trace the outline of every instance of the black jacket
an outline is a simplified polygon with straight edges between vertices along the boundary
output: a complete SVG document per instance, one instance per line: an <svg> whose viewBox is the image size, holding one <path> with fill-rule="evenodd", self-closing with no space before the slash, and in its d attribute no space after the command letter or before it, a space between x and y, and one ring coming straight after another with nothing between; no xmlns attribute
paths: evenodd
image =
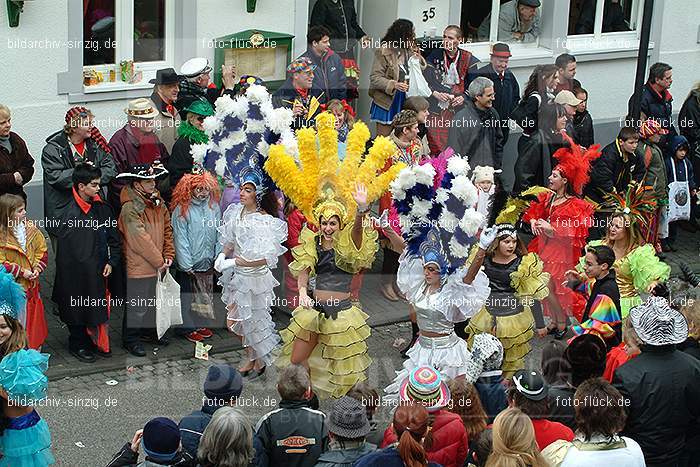
<svg viewBox="0 0 700 467"><path fill-rule="evenodd" d="M324 26L330 31L331 47L335 52L344 53L351 51L358 41L360 39L366 35L358 23L354 0L318 0L314 6L311 15L310 22L310 26Z"/></svg>
<svg viewBox="0 0 700 467"><path fill-rule="evenodd" d="M573 119L573 132L572 137L575 142L580 145L587 148L594 144L594 132L593 121L590 113L586 110L584 113L577 112Z"/></svg>
<svg viewBox="0 0 700 467"><path fill-rule="evenodd" d="M342 59L330 49L324 57L317 56L312 50L308 49L301 57L308 57L316 67L314 71L314 76L311 93L316 96L321 104L327 103L333 99L346 99L347 93L345 71Z"/></svg>
<svg viewBox="0 0 700 467"><path fill-rule="evenodd" d="M299 100L308 110L311 101L312 91L310 89L306 98L302 97L293 86L292 79L290 76L272 96L272 103L275 108L283 107L292 109L294 101ZM294 117L292 124L292 129L297 130L301 128L312 127L315 125L315 118L320 111L320 107L313 115L309 116L307 113Z"/></svg>
<svg viewBox="0 0 700 467"><path fill-rule="evenodd" d="M629 402L627 408L628 416L625 428L622 433L638 442L644 454L647 466L674 466L686 448L686 438L691 431L700 421L700 361L672 346L642 346L642 353L618 368L614 373L613 384Z"/></svg>
<svg viewBox="0 0 700 467"><path fill-rule="evenodd" d="M588 321L592 306L599 295L604 295L608 297L612 300L621 316L622 310L620 302L620 294L618 285L616 281L616 274L614 269L610 269L608 274L604 277L596 280L591 290L584 312L582 322ZM620 344L621 340L621 323L612 326L615 331L616 335L606 340L608 350Z"/></svg>
<svg viewBox="0 0 700 467"><path fill-rule="evenodd" d="M668 139L678 134L673 124L672 113L673 98L669 92L665 91L663 96L658 94L647 82L641 89L640 107L643 114L648 118L652 118L656 120L665 128L669 130L669 134L662 136L659 146L663 149L665 149ZM628 106L631 114L632 103L638 93L634 93L629 101Z"/></svg>
<svg viewBox="0 0 700 467"><path fill-rule="evenodd" d="M540 113L544 105L548 105L552 100L548 94L544 95L538 92L524 96L512 111L510 117L523 131L523 135L533 135L539 130Z"/></svg>
<svg viewBox="0 0 700 467"><path fill-rule="evenodd" d="M190 152L192 146L192 142L188 138L180 136L173 146L172 152L166 163L166 167L169 173L170 187L175 188L177 184L184 175L191 172L194 162L193 157Z"/></svg>
<svg viewBox="0 0 700 467"><path fill-rule="evenodd" d="M491 166L497 169L501 168L503 156L503 135L500 125L500 118L498 112L493 108L483 111L479 111L472 100L468 96L463 107L454 117L448 135L448 144L456 153L468 156L471 167L482 166Z"/></svg>
<svg viewBox="0 0 700 467"><path fill-rule="evenodd" d="M685 136L689 143L691 148L691 151L700 144L700 90L693 90L683 104L678 117L679 126L681 135Z"/></svg>
<svg viewBox="0 0 700 467"><path fill-rule="evenodd" d="M556 161L553 160L553 154L559 149L567 146L561 135L543 130L537 130L535 134L529 137L523 135L518 143L518 157L515 163L515 180L513 190L514 193L519 193L533 186L547 186L547 180L550 175Z"/></svg>
<svg viewBox="0 0 700 467"><path fill-rule="evenodd" d="M321 454L328 448L328 431L323 412L309 408L309 401L297 401L281 400L279 408L268 413L259 420L255 428L256 434L256 467L313 467Z"/></svg>
<svg viewBox="0 0 700 467"><path fill-rule="evenodd" d="M592 164L590 181L584 190L584 195L598 203L603 203L605 200L604 195L614 191L618 193L625 193L631 181L642 182L645 175L645 167L643 159L638 153L627 155L625 160L622 155L617 140L608 145L602 150L602 154L598 159L594 160Z"/></svg>
<svg viewBox="0 0 700 467"><path fill-rule="evenodd" d="M93 327L107 322L109 318L105 299L107 290L105 280L102 274L106 264L111 265L114 271L121 262L121 238L117 228L117 221L109 205L102 201L94 201L86 214L73 197L61 214L60 223L53 231L57 238L56 271L52 300L57 304L61 320L67 324Z"/></svg>
<svg viewBox="0 0 700 467"><path fill-rule="evenodd" d="M21 196L26 199L26 195L23 190L23 186L27 184L31 179L34 173L34 160L29 152L26 144L22 138L14 132L10 132L9 140L13 150L9 153L5 147L0 146L0 195L5 194L13 194ZM17 184L14 175L15 172L19 172L22 178L21 186Z"/></svg>
<svg viewBox="0 0 700 467"><path fill-rule="evenodd" d="M503 81L493 68L491 63L479 69L477 75L485 77L493 81L495 94L494 108L500 117L505 121L504 125L507 125L507 121L520 100L520 87L513 73L508 69L505 71Z"/></svg>

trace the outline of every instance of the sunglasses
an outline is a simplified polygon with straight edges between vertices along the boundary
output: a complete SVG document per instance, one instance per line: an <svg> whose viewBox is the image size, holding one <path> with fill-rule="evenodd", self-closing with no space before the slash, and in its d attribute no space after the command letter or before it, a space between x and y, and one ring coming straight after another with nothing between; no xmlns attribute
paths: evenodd
<svg viewBox="0 0 700 467"><path fill-rule="evenodd" d="M204 116L197 116L196 119L197 121L202 122L206 119L205 118Z"/></svg>

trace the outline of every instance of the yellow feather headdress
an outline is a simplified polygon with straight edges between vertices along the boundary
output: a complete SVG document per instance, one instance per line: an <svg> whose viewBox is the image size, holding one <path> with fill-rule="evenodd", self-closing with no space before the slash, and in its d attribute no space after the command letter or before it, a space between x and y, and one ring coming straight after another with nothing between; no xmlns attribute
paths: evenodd
<svg viewBox="0 0 700 467"><path fill-rule="evenodd" d="M338 215L342 223L346 224L354 219L358 207L352 196L356 182L366 186L368 191L368 203L374 202L383 194L405 164L396 162L391 168L380 174L387 160L393 156L397 148L387 137L377 137L369 151L365 156L366 144L370 137L370 131L361 120L355 123L347 138L346 158L341 162L338 158L338 136L335 126L335 117L330 113L324 112L315 119L318 133L312 128L300 129L297 133L300 167L295 162L294 158L286 152L283 145L272 145L265 166L267 173L300 210L310 223L318 224L320 217L328 218L333 215Z"/></svg>

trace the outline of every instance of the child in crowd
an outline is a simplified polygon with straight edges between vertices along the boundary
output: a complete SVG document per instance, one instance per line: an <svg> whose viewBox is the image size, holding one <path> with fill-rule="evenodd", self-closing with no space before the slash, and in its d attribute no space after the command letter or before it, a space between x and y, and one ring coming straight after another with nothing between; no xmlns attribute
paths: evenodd
<svg viewBox="0 0 700 467"><path fill-rule="evenodd" d="M640 347L642 343L631 323L629 317L623 321L622 328L622 343L608 352L606 359L606 366L603 374L603 378L612 383L613 376L616 369L626 363L626 362L640 354Z"/></svg>
<svg viewBox="0 0 700 467"><path fill-rule="evenodd" d="M497 173L501 173L501 170L496 170L490 166L478 166L474 168L472 175L472 181L477 189L478 195L476 207L477 212L482 213L487 219L489 215L489 208L496 189L494 174Z"/></svg>
<svg viewBox="0 0 700 467"><path fill-rule="evenodd" d="M639 131L640 139L637 152L641 157L646 168L646 174L644 180L644 184L653 188L657 204L656 210L650 224L643 228L645 241L653 245L659 254L663 249L659 241L660 228L663 224L662 220L667 215L668 197L668 179L662 150L659 145L662 136L668 134L668 130L663 128L659 122L653 119L647 119L642 124Z"/></svg>
<svg viewBox="0 0 700 467"><path fill-rule="evenodd" d="M331 99L326 106L326 110L335 116L335 121L336 129L338 132L338 141L344 143L345 143L349 132L353 127L355 119L355 111L345 100Z"/></svg>
<svg viewBox="0 0 700 467"><path fill-rule="evenodd" d="M48 426L33 407L46 399L48 380L45 374L48 368L49 355L40 353L32 349L20 349L5 356L0 363L0 396L3 400L3 413L8 420L0 437L0 450L3 456L0 460L0 466L43 466L55 463L51 448L51 436Z"/></svg>
<svg viewBox="0 0 700 467"><path fill-rule="evenodd" d="M418 122L418 139L420 140L422 148L422 153L426 155L431 155L427 137L428 130L427 129L426 122L429 115L429 102L426 98L419 96L414 96L407 98L403 105L403 110L412 110L416 113Z"/></svg>
<svg viewBox="0 0 700 467"><path fill-rule="evenodd" d="M0 197L0 262L5 268L25 290L27 298L26 310L24 327L27 333L29 348L39 349L46 339L48 332L44 311L44 307L40 294L39 276L47 266L48 258L48 251L44 236L32 222L27 222L24 198L10 194L5 194Z"/></svg>
<svg viewBox="0 0 700 467"><path fill-rule="evenodd" d="M687 205L688 214L690 215L691 200L695 197L697 191L694 177L693 166L687 158L689 151L689 144L687 140L684 136L672 136L667 147L667 153L665 158L666 170L668 177L669 196L674 198L668 201L672 210L675 203L678 208L682 208ZM678 230L678 226L681 220L668 223L668 237L663 246L665 251L676 251L675 242ZM687 183L687 189L682 187L678 187L678 183Z"/></svg>
<svg viewBox="0 0 700 467"><path fill-rule="evenodd" d="M171 219L177 268L176 279L181 287L183 325L177 330L177 334L181 335L191 342L197 342L214 335L204 324L212 322L215 318L213 297L214 285L214 275L213 264L221 249L217 227L221 224L220 190L216 179L196 163L189 174L185 174L178 183L173 192L171 207L172 212Z"/></svg>

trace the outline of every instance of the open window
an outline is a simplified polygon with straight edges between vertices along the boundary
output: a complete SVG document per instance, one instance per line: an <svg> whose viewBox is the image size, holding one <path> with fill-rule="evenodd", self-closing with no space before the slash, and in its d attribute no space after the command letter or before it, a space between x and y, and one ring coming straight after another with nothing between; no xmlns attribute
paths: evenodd
<svg viewBox="0 0 700 467"><path fill-rule="evenodd" d="M580 53L592 53L612 50L629 49L638 47L643 12L644 0L570 0L567 48L573 52Z"/></svg>

